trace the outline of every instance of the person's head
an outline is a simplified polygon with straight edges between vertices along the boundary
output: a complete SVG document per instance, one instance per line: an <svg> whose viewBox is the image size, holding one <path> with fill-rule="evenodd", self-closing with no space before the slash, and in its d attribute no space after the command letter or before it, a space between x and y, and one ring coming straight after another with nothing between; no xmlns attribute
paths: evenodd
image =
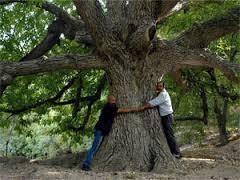
<svg viewBox="0 0 240 180"><path fill-rule="evenodd" d="M160 82L157 82L156 86L156 90L157 92L161 92L165 87L165 85L163 81L158 81Z"/></svg>
<svg viewBox="0 0 240 180"><path fill-rule="evenodd" d="M109 102L107 103L114 104L116 103L116 97L113 95L109 95L107 101Z"/></svg>

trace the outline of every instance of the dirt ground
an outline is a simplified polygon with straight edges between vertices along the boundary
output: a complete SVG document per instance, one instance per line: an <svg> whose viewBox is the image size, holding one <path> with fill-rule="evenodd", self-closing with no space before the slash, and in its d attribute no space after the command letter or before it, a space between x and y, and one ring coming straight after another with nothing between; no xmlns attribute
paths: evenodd
<svg viewBox="0 0 240 180"><path fill-rule="evenodd" d="M0 157L0 180L30 180L34 179L39 180L48 180L52 179L63 180L112 180L133 179L138 180L189 180L202 180L206 179L215 180L240 180L240 139L237 139L222 147L211 146L190 148L183 151L184 157L180 160L179 160L183 168L176 174L162 174L138 172L95 172L94 170L90 172L85 172L80 169L81 160L84 156L84 154L64 154L51 160L31 161L22 157L17 157L9 159Z"/></svg>

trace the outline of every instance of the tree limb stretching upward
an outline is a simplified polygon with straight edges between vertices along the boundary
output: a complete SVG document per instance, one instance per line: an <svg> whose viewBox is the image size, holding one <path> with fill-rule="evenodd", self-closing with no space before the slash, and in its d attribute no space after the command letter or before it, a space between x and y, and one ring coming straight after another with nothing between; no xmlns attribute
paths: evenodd
<svg viewBox="0 0 240 180"><path fill-rule="evenodd" d="M105 34L104 30L106 30L106 21L104 13L100 4L97 0L88 1L82 0L73 0L78 12L83 20L85 22L88 29L91 33L92 37L98 39L102 39L103 34Z"/></svg>
<svg viewBox="0 0 240 180"><path fill-rule="evenodd" d="M26 0L0 0L0 5L7 5L11 3L23 3L27 5L33 5L51 13L57 17L58 24L57 25L55 21L49 26L50 30L54 23L54 31L58 31L59 32L55 35L56 37L58 33L62 33L66 36L65 37L71 40L75 38L77 41L83 43L87 45L94 45L94 42L89 33L86 29L85 23L82 20L71 15L66 11L54 4L49 2L30 2ZM49 33L48 35L45 39L46 41L46 38L50 38L50 37ZM58 22L61 21L61 23Z"/></svg>
<svg viewBox="0 0 240 180"><path fill-rule="evenodd" d="M53 48L54 45L59 44L60 44L60 36L62 32L63 34L64 28L64 22L59 19L57 20L52 22L52 24L50 24L48 28L48 32L46 36L40 44L39 44L34 48L27 54L22 58L21 57L20 61L25 61L38 58L42 56L46 53Z"/></svg>
<svg viewBox="0 0 240 180"><path fill-rule="evenodd" d="M112 20L116 22L123 17L126 17L127 14L126 9L127 7L126 0L117 0L119 1L113 0L107 0L106 4L107 12L107 16L109 16Z"/></svg>
<svg viewBox="0 0 240 180"><path fill-rule="evenodd" d="M138 21L145 18L147 15L149 19L150 17L151 19L156 21L167 14L180 0L170 0L166 1L162 0L143 0L141 1L129 1L128 10L128 12L130 19L134 20L135 19Z"/></svg>
<svg viewBox="0 0 240 180"><path fill-rule="evenodd" d="M50 49L57 43L60 36L64 31L64 29L67 27L63 27L64 23L72 24L72 25L76 23L77 19L61 8L60 8L54 4L47 2L41 2L43 3L35 2L30 2L27 0L0 0L0 5L7 5L13 3L22 3L27 5L30 4L35 5L35 6L43 9L51 13L56 16L59 20L54 21L49 25L48 29L48 33L46 37L43 41L42 43L41 43L27 55L20 60L26 60L41 57L39 56L43 55L43 48L45 53L47 51Z"/></svg>
<svg viewBox="0 0 240 180"><path fill-rule="evenodd" d="M170 13L172 9L179 3L180 3L180 0L166 0L168 1L160 0L155 0L155 12L154 14L157 21L158 21L164 17L169 14L169 11Z"/></svg>

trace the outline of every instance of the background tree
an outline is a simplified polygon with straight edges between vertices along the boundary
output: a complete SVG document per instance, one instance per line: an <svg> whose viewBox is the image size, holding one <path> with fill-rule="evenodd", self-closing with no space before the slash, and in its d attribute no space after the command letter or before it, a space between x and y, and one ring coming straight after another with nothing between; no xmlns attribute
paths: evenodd
<svg viewBox="0 0 240 180"><path fill-rule="evenodd" d="M11 83L18 77L67 69L77 70L94 69L103 69L108 79L110 93L117 95L119 106L137 106L147 101L154 96L154 85L158 79L168 72L176 72L183 68L196 66L219 68L229 79L237 81L236 73L240 69L239 64L229 62L206 49L210 42L230 33L237 32L239 28L239 8L237 2L224 3L225 7L221 16L213 17L202 23L195 23L191 28L169 40L160 38L156 36L157 23L161 23L168 15L174 14L173 7L186 7L187 3L189 8L194 7L195 3L190 4L184 1L107 1L103 3L96 1L85 1L75 0L73 5L68 2L59 6L46 2L37 3L25 1L15 1L22 3L22 7L29 6L34 6L52 13L57 17L48 28L47 36L28 53L22 58L15 58L22 62L1 62L0 69L1 78L0 83L1 95ZM177 162L172 158L163 135L156 110L150 110L142 113L127 114L118 116L112 132L103 144L97 156L97 168L107 170L121 170L125 169L140 170L154 170L160 172L167 168L178 167ZM83 80L77 72L66 71L66 74L74 76L62 82L63 86L59 89L58 85L55 89L51 87L52 97L33 103L23 107L14 100L11 104L3 104L2 111L13 114L18 114L47 103L53 105L73 104L72 116L75 117L79 109L79 103L85 100L88 107L85 113L88 115L94 102L89 96L81 97ZM65 38L86 44L91 49L88 54L80 55L78 51L82 51L78 44L74 53L72 50L65 55L51 56L51 48L58 43L62 33ZM78 79L74 100L61 101L68 96L64 94L74 83ZM0 4L5 5L3 11L16 7L8 4L16 2L3 0ZM76 8L78 15L66 7L72 6ZM99 98L99 92L101 88L97 88L94 99ZM69 129L76 129L83 128L70 125ZM40 57L48 52L49 57L42 58ZM196 3L196 6L206 6L205 2L202 4ZM49 95L49 91L45 90L45 97ZM69 42L68 47L72 48L72 42ZM31 86L34 92L37 87ZM59 78L57 74L52 79ZM26 95L23 95L22 104ZM31 18L32 14L25 16ZM42 93L39 99L43 99ZM53 83L48 81L51 86Z"/></svg>

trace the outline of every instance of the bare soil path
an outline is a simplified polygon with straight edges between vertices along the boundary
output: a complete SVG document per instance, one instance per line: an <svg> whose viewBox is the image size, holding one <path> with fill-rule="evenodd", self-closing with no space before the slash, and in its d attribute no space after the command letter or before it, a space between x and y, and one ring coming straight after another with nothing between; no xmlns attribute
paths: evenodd
<svg viewBox="0 0 240 180"><path fill-rule="evenodd" d="M202 180L206 179L213 180L240 180L240 139L232 141L227 145L220 147L210 146L187 149L183 151L184 158L180 160L184 168L175 174L169 173L163 174L159 174L148 172L99 172L93 171L89 172L85 172L80 169L81 162L84 155L83 153L77 154L63 154L53 159L32 162L22 157L17 157L8 159L6 158L0 157L0 179L3 180L50 180L54 179L61 180L120 180L124 179L147 180L194 180Z"/></svg>

